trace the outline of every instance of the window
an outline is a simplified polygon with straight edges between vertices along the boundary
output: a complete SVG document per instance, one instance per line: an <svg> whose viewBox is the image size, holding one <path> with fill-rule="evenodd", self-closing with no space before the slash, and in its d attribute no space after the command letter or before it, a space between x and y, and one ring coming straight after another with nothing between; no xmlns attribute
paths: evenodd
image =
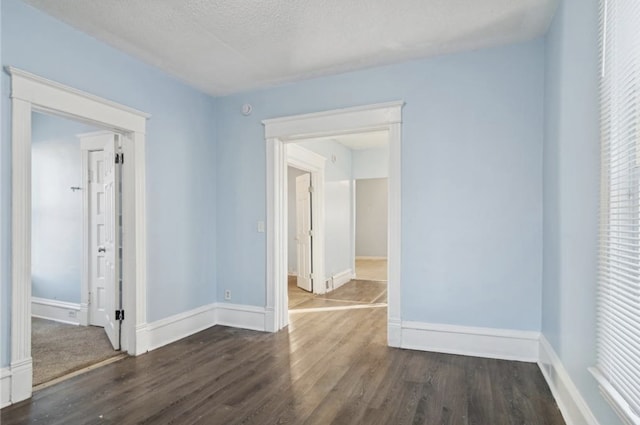
<svg viewBox="0 0 640 425"><path fill-rule="evenodd" d="M602 163L598 319L597 367L593 370L605 397L627 423L640 425L640 0L601 0L601 159Z"/></svg>

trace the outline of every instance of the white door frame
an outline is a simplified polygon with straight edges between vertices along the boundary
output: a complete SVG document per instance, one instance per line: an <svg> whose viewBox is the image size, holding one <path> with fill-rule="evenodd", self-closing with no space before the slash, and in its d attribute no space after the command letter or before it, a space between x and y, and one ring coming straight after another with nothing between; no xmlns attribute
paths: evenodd
<svg viewBox="0 0 640 425"><path fill-rule="evenodd" d="M13 67L6 67L11 78L12 120L12 265L11 330L11 404L31 397L32 391L31 323L31 116L35 111L71 118L123 134L125 162L134 165L123 168L123 228L128 229L123 238L123 251L130 253L124 256L123 267L125 286L123 297L127 320L123 322L123 349L134 355L146 352L146 250L145 143L146 121L151 115L46 79Z"/></svg>
<svg viewBox="0 0 640 425"><path fill-rule="evenodd" d="M401 194L401 136L402 108L405 102L399 101L315 113L264 120L267 149L266 185L267 199L267 247L266 308L265 327L267 331L275 332L286 326L288 313L286 301L287 261L287 147L287 143L302 139L386 129L389 133L389 166L388 287L388 345L399 348L401 340Z"/></svg>
<svg viewBox="0 0 640 425"><path fill-rule="evenodd" d="M312 246L313 282L313 293L322 294L326 293L325 278L325 227L324 216L325 212L324 197L324 190L326 158L309 150L295 144L289 144L285 146L287 153L287 165L291 166L310 173L313 190L311 197L312 218L311 222L313 231ZM287 285L283 285L283 289L285 298L285 305L288 305L288 301ZM288 193L285 189L285 205L288 205ZM288 223L288 209L285 209L285 223ZM284 315L285 322L284 326L288 325L288 315ZM288 174L283 181L288 182ZM289 248L287 245L287 253Z"/></svg>

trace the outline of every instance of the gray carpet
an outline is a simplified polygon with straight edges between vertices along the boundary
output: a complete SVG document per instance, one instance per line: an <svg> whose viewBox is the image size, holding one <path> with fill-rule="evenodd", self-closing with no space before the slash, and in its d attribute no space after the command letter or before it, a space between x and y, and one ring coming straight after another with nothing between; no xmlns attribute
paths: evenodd
<svg viewBox="0 0 640 425"><path fill-rule="evenodd" d="M32 346L33 368L33 385L35 386L65 375L74 371L84 368L120 354L120 351L114 351L102 327L70 325L38 318L32 318Z"/></svg>

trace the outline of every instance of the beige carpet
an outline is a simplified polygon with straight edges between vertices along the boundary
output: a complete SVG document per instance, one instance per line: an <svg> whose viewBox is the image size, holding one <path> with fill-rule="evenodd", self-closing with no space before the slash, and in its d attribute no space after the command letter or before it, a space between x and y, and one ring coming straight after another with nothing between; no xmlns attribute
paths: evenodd
<svg viewBox="0 0 640 425"><path fill-rule="evenodd" d="M32 318L32 346L33 368L33 385L35 386L84 368L120 354L120 351L114 351L102 328L91 326L75 326L37 318Z"/></svg>
<svg viewBox="0 0 640 425"><path fill-rule="evenodd" d="M356 258L356 278L361 280L382 281L387 281L387 259L362 259Z"/></svg>

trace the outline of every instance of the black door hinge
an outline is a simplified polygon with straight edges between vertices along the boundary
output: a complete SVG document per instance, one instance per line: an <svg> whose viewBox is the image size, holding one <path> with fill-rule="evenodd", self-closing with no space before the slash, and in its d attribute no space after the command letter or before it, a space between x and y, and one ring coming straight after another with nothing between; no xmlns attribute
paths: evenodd
<svg viewBox="0 0 640 425"><path fill-rule="evenodd" d="M116 153L115 156L115 163L118 164L123 164L124 162L124 154L122 153Z"/></svg>
<svg viewBox="0 0 640 425"><path fill-rule="evenodd" d="M118 321L123 321L125 317L124 312L124 310L116 310L115 313L115 320Z"/></svg>

